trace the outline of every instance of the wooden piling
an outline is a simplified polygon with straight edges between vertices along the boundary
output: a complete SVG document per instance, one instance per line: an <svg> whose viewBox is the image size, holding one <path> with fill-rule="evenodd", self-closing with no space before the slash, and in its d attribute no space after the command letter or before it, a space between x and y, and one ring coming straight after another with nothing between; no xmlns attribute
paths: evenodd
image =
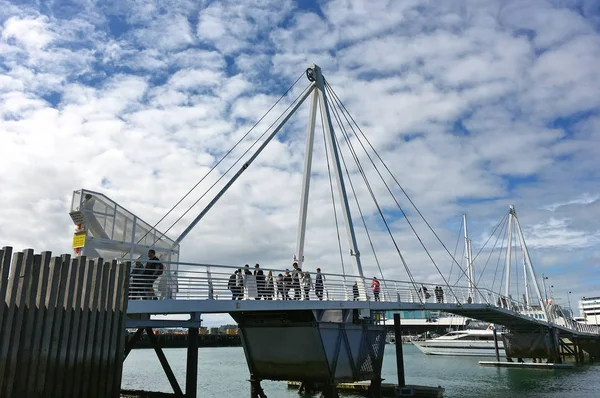
<svg viewBox="0 0 600 398"><path fill-rule="evenodd" d="M497 331L495 326L494 325L493 330L494 345L495 351L496 361L500 361L499 349L498 342Z"/></svg>
<svg viewBox="0 0 600 398"><path fill-rule="evenodd" d="M404 367L403 358L402 335L401 334L401 323L400 314L396 313L394 315L394 326L395 336L396 356L397 367L398 381L398 386L400 387L405 386L406 382L405 381Z"/></svg>
<svg viewBox="0 0 600 398"><path fill-rule="evenodd" d="M53 258L49 251L37 256L31 249L13 254L11 247L4 247L0 252L0 397L18 396L23 397L119 397L125 335L125 323L128 289L129 265L114 262L103 264L102 260L73 259L68 255Z"/></svg>

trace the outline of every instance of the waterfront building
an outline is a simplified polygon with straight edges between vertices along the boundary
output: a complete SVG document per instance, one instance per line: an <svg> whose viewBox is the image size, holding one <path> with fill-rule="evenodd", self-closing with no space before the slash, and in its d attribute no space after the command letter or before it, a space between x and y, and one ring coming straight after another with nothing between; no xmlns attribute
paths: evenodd
<svg viewBox="0 0 600 398"><path fill-rule="evenodd" d="M583 318L583 322L588 324L595 325L600 325L600 295L595 297L582 297L579 301L579 305L580 317Z"/></svg>

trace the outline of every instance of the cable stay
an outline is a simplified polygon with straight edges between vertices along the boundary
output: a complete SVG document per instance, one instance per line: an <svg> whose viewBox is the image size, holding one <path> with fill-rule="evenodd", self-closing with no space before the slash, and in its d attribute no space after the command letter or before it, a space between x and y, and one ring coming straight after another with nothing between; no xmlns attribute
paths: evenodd
<svg viewBox="0 0 600 398"><path fill-rule="evenodd" d="M375 192L357 150L361 149L378 178L382 182L397 208L455 300L460 301L453 288L464 276L469 284L469 295L473 300L477 294L483 297L477 286L473 264L484 248L480 249L474 259L471 255L471 243L467 236L465 219L462 226L465 230L465 244L460 264L455 258L459 239L452 254L399 182L330 85L322 75L320 69L314 65L305 72L310 84L296 97L278 117L222 174L163 232L159 239L171 230L237 166L239 167L175 241L179 244L259 155L306 99L311 97L307 135L304 171L298 228L298 240L294 260L301 265L304 260L304 244L313 152L316 109L318 105L327 164L328 183L331 196L337 243L343 275L347 275L340 233L340 221L337 214L338 202L344 218L354 270L353 274L358 278L361 297L366 295L366 287L346 191L346 182L349 186L353 197L382 281L385 287L385 279L378 254L366 221L349 168L342 149L345 145L352 159L385 229L419 300L424 302L421 290L413 275L395 238L382 206L376 197ZM443 274L432 254L428 249L383 173L387 173L452 260L448 277ZM299 82L300 76L277 101L209 170L156 224L163 222L225 159L229 157L259 124L294 87ZM450 282L455 265L459 274L455 285ZM337 183L339 202L335 198L333 178ZM338 138L333 126L334 119L342 139ZM462 263L467 255L467 271ZM508 251L506 258L507 265L511 257ZM248 159L238 166L248 154ZM478 281L482 279L484 267ZM378 161L385 170L381 170ZM527 263L524 256L523 264Z"/></svg>
<svg viewBox="0 0 600 398"><path fill-rule="evenodd" d="M320 114L321 118L321 124L323 135L324 148L325 152L325 157L327 165L328 177L331 196L334 219L336 230L336 234L339 251L341 267L342 267L342 274L344 277L344 282L346 281L345 279L346 273L344 263L344 259L339 228L338 218L337 215L335 197L333 185L333 181L328 152L326 134L324 125L325 125L322 114ZM348 292L345 289L346 297Z"/></svg>
<svg viewBox="0 0 600 398"><path fill-rule="evenodd" d="M478 255L485 250L489 250L486 263L478 279L478 284L481 280L494 251L498 252L495 271L490 290L494 291L500 273L498 289L503 291L502 296L506 302L494 304L505 306L510 306L512 302L516 302L526 308L543 310L548 317L548 303L543 299L523 234L513 205L503 217L479 251ZM497 236L491 249L486 248L488 243L495 234ZM531 300L531 289L532 285L535 293L537 304ZM497 245L502 236L500 246ZM515 296L511 295L514 291Z"/></svg>
<svg viewBox="0 0 600 398"><path fill-rule="evenodd" d="M399 203L388 184L376 165L373 159L368 152L360 137L356 132L352 124L348 121L349 124L356 137L377 173L399 209L416 237L443 280L445 285L449 287L451 290L452 295L456 297L455 293L451 289L450 285L442 273L437 264L424 244L421 238L410 221L410 220L404 210ZM348 115L357 127L358 131L360 131L363 138L369 145L380 161L384 166L388 172L400 187L405 195L409 200L441 244L442 244L448 254L452 257L452 255L445 246L441 240L433 230L430 225L424 218L414 203L400 185L387 166L373 147L360 128L341 102L329 84L327 84L327 88L335 102L343 111L344 116L347 120ZM464 274L466 274L465 270L454 260ZM353 144L348 139L349 147ZM468 275L466 275L468 279L470 279Z"/></svg>
<svg viewBox="0 0 600 398"><path fill-rule="evenodd" d="M456 258L457 251L458 249L458 245L460 241L461 236L464 222L464 219L462 219L460 227L457 236L454 252L452 258ZM452 260L448 277L448 280L451 280L454 264ZM463 254L461 257L461 266L462 264L462 259L464 256L464 251ZM464 250L464 246L463 249Z"/></svg>
<svg viewBox="0 0 600 398"><path fill-rule="evenodd" d="M293 89L304 75L303 71L292 84L275 102L251 127L212 167L163 215L152 227L154 229L172 213L201 183L231 154L254 130L270 113ZM184 214L180 217L165 231L153 242L155 243L163 237L198 203L215 184L213 184L193 205L188 208ZM267 128L267 132L282 116L281 115ZM249 149L235 161L234 165L238 163L241 159L249 150ZM139 243L147 236L150 230L139 239L137 243ZM231 167L216 181L218 182L231 168ZM256 139L250 148L252 148L258 141ZM284 114L290 107L289 105ZM298 97L293 103L298 100ZM125 256L127 252L122 255Z"/></svg>
<svg viewBox="0 0 600 398"><path fill-rule="evenodd" d="M379 215L386 228L392 242L416 293L418 291L418 287L406 262L392 233L388 223L371 187L363 168L353 147L349 139L349 137L341 121L337 107L336 108L335 103L332 107L334 116L342 133L361 176L372 199ZM359 210L369 238L374 255L376 258L376 253L372 244L366 223L359 206ZM376 261L383 279L383 274L377 259ZM352 188L358 206L359 201L353 188ZM346 169L350 183L352 180L346 167ZM418 299L422 302L423 301L421 295L417 294ZM342 151L340 151L341 158L344 159Z"/></svg>

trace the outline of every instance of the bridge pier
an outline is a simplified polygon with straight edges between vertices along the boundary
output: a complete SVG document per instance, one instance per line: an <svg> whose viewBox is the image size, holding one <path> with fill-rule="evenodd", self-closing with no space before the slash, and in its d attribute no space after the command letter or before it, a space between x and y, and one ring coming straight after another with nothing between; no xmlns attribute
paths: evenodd
<svg viewBox="0 0 600 398"><path fill-rule="evenodd" d="M303 389L308 389L314 386L322 390L325 397L338 397L337 385L344 382L371 381L374 387L373 396L377 396L381 382L381 370L385 344L386 330L384 325L375 325L370 310L339 309L334 310L250 311L230 313L238 324L242 342L251 377L251 398L262 398L259 380L299 381Z"/></svg>
<svg viewBox="0 0 600 398"><path fill-rule="evenodd" d="M148 339L158 358L162 368L174 392L170 395L174 397L191 398L196 398L198 386L198 368L199 328L201 320L199 313L192 313L189 321L182 321L181 326L188 326L186 369L185 392L179 384L171 367L162 349L161 344L155 335L153 327L147 326L152 322L148 319L144 320L136 320L137 328L136 332L128 339L125 345L124 356L125 360L130 352L140 340L144 332L148 335ZM129 395L146 396L151 396L158 393L147 391L123 391Z"/></svg>

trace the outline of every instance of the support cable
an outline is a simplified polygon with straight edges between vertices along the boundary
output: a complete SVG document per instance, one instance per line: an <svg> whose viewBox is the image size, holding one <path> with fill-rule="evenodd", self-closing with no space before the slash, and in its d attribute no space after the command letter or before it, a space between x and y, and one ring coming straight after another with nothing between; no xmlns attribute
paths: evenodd
<svg viewBox="0 0 600 398"><path fill-rule="evenodd" d="M354 119L343 104L327 81L325 82L332 95L332 97L340 103L342 108L345 110L344 115L348 115L356 127L392 178L415 209L421 218L425 223L445 250L448 255L452 257L452 255L443 242L422 214L418 208L390 170L368 139ZM426 252L432 261L438 272L448 287L450 286L434 261L418 235L410 222L399 205L380 172L378 170L374 162L364 147L359 137L351 126L359 142L365 151L381 178L404 215L411 228ZM465 276L470 279L464 270L459 266L460 269ZM483 296L475 285L475 289ZM454 258L454 261L458 266L458 262Z"/></svg>
<svg viewBox="0 0 600 398"><path fill-rule="evenodd" d="M326 161L332 202L333 212L335 222L337 238L340 257L341 264L342 268L342 273L345 279L346 274L345 271L343 252L341 242L336 206L332 177L327 145L326 135L323 116L322 112L319 112L321 120L321 124L323 135L325 154Z"/></svg>
<svg viewBox="0 0 600 398"><path fill-rule="evenodd" d="M356 191L353 184L352 179L343 154L341 150L341 146L337 136L334 136L337 146L340 150L339 153L348 181L350 187L364 228L379 272L385 291L388 292L387 285L386 280L383 274L378 256L377 254L368 228L366 222ZM334 113L334 117L340 128L342 128L336 115ZM388 300L390 298L388 293Z"/></svg>
<svg viewBox="0 0 600 398"><path fill-rule="evenodd" d="M466 252L466 245L463 245L463 249L459 266L459 268L463 269L462 268L463 264L466 258L467 253ZM465 274L463 273L461 274L459 274L457 279L453 285L451 286L455 286L458 287L458 284L462 279Z"/></svg>
<svg viewBox="0 0 600 398"><path fill-rule="evenodd" d="M392 191L380 172L371 156L369 154L361 140L351 125L351 128L355 135L359 143L362 147L391 196L406 220L408 224L431 261L444 282L445 284L450 290L455 299L459 302L458 298L455 294L449 283L446 279L429 251L424 244L421 238L408 218L404 210L400 205ZM327 82L327 88L329 89L334 101L337 97L331 86ZM438 236L438 239L451 257L452 255L443 243ZM391 175L391 173L383 161L376 152L375 153ZM420 213L412 201L408 196L405 191L401 188L407 197L420 214ZM365 139L370 144L368 140L361 130L361 133ZM352 144L348 138L348 144L351 148ZM469 278L465 272L460 266L462 272ZM433 231L430 225L424 220L432 231ZM392 176L399 186L399 184L393 175ZM481 296L481 292L475 287L478 291ZM370 147L375 151L372 146ZM360 132L360 127L358 127L358 128ZM421 215L423 219L425 218Z"/></svg>
<svg viewBox="0 0 600 398"><path fill-rule="evenodd" d="M185 216L195 207L198 202L202 199L228 174L242 159L269 131L278 121L288 113L289 109L291 109L297 101L305 95L307 91L313 88L313 84L311 82L296 98L282 113L255 141L252 145L243 152L238 158L202 195L190 206L188 208L167 230L163 232L157 240L161 238L168 232Z"/></svg>
<svg viewBox="0 0 600 398"><path fill-rule="evenodd" d="M498 262L496 268L494 276L494 280L492 286L492 290L495 283L496 278L498 270L500 265L500 261L502 257L502 254L504 254L504 261L505 263L506 256L506 252L504 249L504 244L506 237L507 239L508 231L508 220L506 223L506 228L505 234L502 235L502 239L501 246L498 258ZM502 290L502 282L504 279L505 271L506 267L503 267L502 270L501 279L499 283L499 289Z"/></svg>
<svg viewBox="0 0 600 398"><path fill-rule="evenodd" d="M484 266L481 271L480 275L477 281L477 284L479 284L483 276L488 265L494 250L495 249L506 224L503 223L498 225L502 225L502 227L497 236L493 246L490 251L488 257ZM491 236L495 234L496 230L495 229ZM506 214L505 216L502 220L506 219Z"/></svg>
<svg viewBox="0 0 600 398"><path fill-rule="evenodd" d="M458 248L458 244L459 244L464 223L464 218L462 221L461 219L461 224L458 233L457 240L455 246L453 257L454 258L456 257L456 253ZM451 280L452 273L454 264L454 262L451 262L451 266L448 278L448 280ZM463 250L464 252L464 247Z"/></svg>
<svg viewBox="0 0 600 398"><path fill-rule="evenodd" d="M224 154L208 171L194 186L165 213L138 241L136 244L140 243L150 232L150 230L154 229L175 210L175 208L181 204L221 163L224 159L228 157L243 140L249 135L287 94L291 91L304 75L304 71L294 82L261 117L234 145L231 149ZM160 237L153 242L153 246L160 238L164 237L164 232Z"/></svg>
<svg viewBox="0 0 600 398"><path fill-rule="evenodd" d="M488 238L484 244L480 249L474 258L473 261L474 262L486 246L487 244L498 228L503 223L504 219L508 217L508 213L505 214L505 215L497 225L490 236Z"/></svg>
<svg viewBox="0 0 600 398"><path fill-rule="evenodd" d="M349 137L341 121L335 104L329 103L332 109L341 131L347 143L353 158L372 198L376 207L392 241L394 245L408 276L411 281L416 292L418 293L418 288L413 276L394 238L388 223L369 183L363 168L362 167L354 149L349 139ZM421 295L417 294L421 303L422 301Z"/></svg>

